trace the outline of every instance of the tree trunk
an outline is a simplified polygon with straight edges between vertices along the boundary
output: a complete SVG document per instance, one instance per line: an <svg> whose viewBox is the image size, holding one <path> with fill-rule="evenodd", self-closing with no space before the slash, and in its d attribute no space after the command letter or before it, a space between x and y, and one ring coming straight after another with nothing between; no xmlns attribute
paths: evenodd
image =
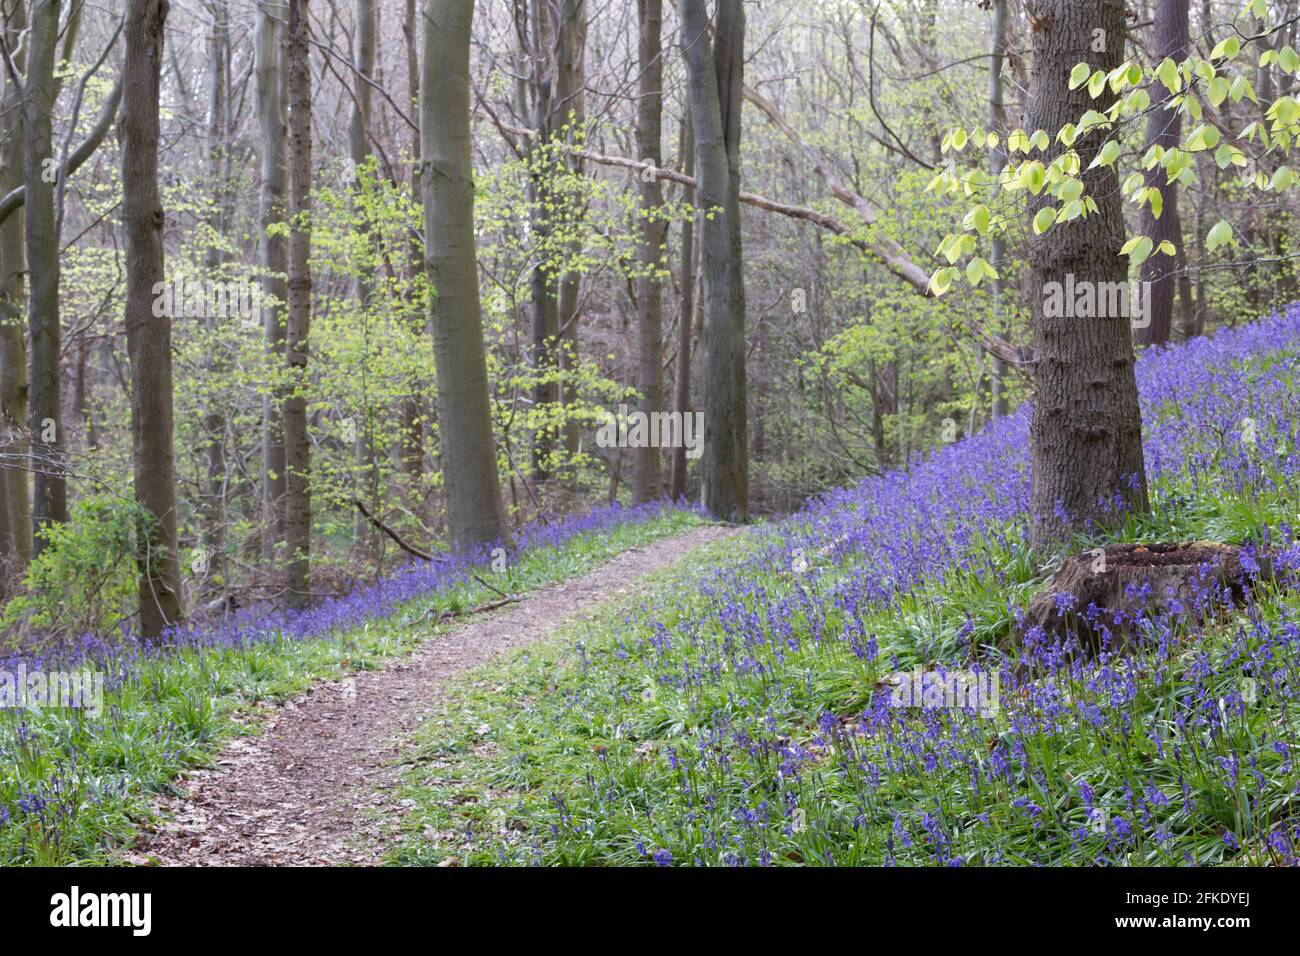
<svg viewBox="0 0 1300 956"><path fill-rule="evenodd" d="M698 206L707 212L701 227L701 269L703 277L704 334L703 378L705 431L702 459L702 496L705 509L722 520L745 520L748 510L747 420L745 366L745 310L739 193L741 111L743 100L743 45L744 15L741 0L718 0L716 40L710 50L705 0L681 0L682 44L689 74L690 107L696 144Z"/></svg>
<svg viewBox="0 0 1300 956"><path fill-rule="evenodd" d="M1172 257L1157 253L1146 259L1141 266L1142 280L1151 284L1149 324L1137 331L1138 342L1145 345L1163 344L1169 341L1173 323L1174 302L1179 272L1185 259L1183 255ZM1154 217L1150 204L1143 206L1139 230L1157 246L1169 240L1182 252L1183 240L1177 205L1178 184L1169 182L1165 170L1158 165L1146 174L1146 186L1160 189L1163 209L1159 218ZM1189 46L1189 0L1159 0L1155 16L1155 62L1163 61L1167 56L1178 62L1187 55ZM1158 80L1150 84L1152 102L1148 123L1148 146L1176 147L1181 140L1182 110L1166 110L1163 105L1172 97L1167 87Z"/></svg>
<svg viewBox="0 0 1300 956"><path fill-rule="evenodd" d="M353 107L349 127L349 151L354 170L359 170L373 155L368 139L371 113L372 90L371 83L375 67L375 0L356 0L355 83L352 97ZM355 450L359 479L357 493L365 496L372 511L378 511L379 484L378 469L372 437L368 396L362 394L364 420L357 424ZM373 287L366 270L362 269L354 278L353 293L362 323L369 327ZM376 551L375 530L365 516L359 516L354 527L356 542L364 554ZM354 218L363 241L370 241L370 230L364 219L368 214L360 204L361 184L358 173L354 183Z"/></svg>
<svg viewBox="0 0 1300 956"><path fill-rule="evenodd" d="M312 280L309 265L311 238L311 82L309 58L307 0L289 0L286 58L289 116L288 126L289 172L288 317L286 333L286 361L291 391L284 401L284 434L286 477L285 518L287 557L286 603L292 608L304 608L309 602L311 508L310 489L310 456L305 393L310 331Z"/></svg>
<svg viewBox="0 0 1300 956"><path fill-rule="evenodd" d="M28 475L28 393L26 336L23 321L25 259L23 211L19 209L0 225L0 517L0 596L4 596L9 581L24 571L32 556L32 521ZM21 90L6 74L3 99L0 105L0 195L23 186L23 115ZM4 34L16 70L21 76L27 57L19 36L27 29L25 0L0 0Z"/></svg>
<svg viewBox="0 0 1300 956"><path fill-rule="evenodd" d="M695 294L696 274L695 221L693 217L683 221L681 241L681 301L678 328L678 348L675 365L674 407L684 418L690 414L692 333L695 320L696 306ZM673 501L682 499L686 492L688 462L684 443L671 451L671 474L669 496ZM694 144L688 114L681 123L680 152L686 175L694 176Z"/></svg>
<svg viewBox="0 0 1300 956"><path fill-rule="evenodd" d="M990 174L996 182L1006 164L1005 144L1007 129L1002 73L1007 47L1007 27L1008 17L1007 0L992 0L993 17L989 83L990 130L999 134L999 143L989 149ZM1002 418L1008 414L1009 406L1006 396L1006 363L995 355L992 359L991 390L991 410L993 419ZM992 328L995 335L1005 335L1004 304L1004 282L999 276L992 280L990 291L993 311ZM991 260L999 271L1004 270L1005 240L1000 232L995 232L992 239Z"/></svg>
<svg viewBox="0 0 1300 956"><path fill-rule="evenodd" d="M36 532L67 519L64 449L66 444L61 419L60 384L61 339L59 297L60 259L55 221L54 180L46 176L46 163L52 156L52 114L56 93L54 77L59 27L59 0L37 0L33 7L24 100L25 243L29 274L28 320L31 347L30 366L29 420L37 451L35 466L35 493L33 506L34 554L39 554L45 544Z"/></svg>
<svg viewBox="0 0 1300 956"><path fill-rule="evenodd" d="M1065 532L1106 516L1115 497L1140 512L1148 508L1130 318L1125 314L1108 316L1104 308L1092 309L1093 317L1068 317L1071 310L1045 308L1048 283L1091 282L1095 291L1107 288L1103 283L1127 283L1126 260L1118 254L1126 235L1115 168L1087 169L1104 139L1096 132L1076 142L1086 190L1099 207L1086 218L1055 226L1033 244L1027 285L1034 335L1036 392L1031 427L1031 540L1035 547L1046 547ZM1039 27L1033 31L1035 66L1024 129L1046 129L1052 137L1066 122L1076 122L1092 105L1085 87L1068 90L1068 66L1085 60L1106 71L1117 68L1125 52L1126 8L1124 0L1034 0L1032 14ZM1046 192L1028 202L1031 217L1052 199ZM1105 39L1105 52L1094 52L1097 38Z"/></svg>
<svg viewBox="0 0 1300 956"><path fill-rule="evenodd" d="M534 413L541 415L558 402L559 395L555 373L559 323L557 276L551 257L551 241L554 230L552 217L558 200L549 187L557 166L557 155L550 147L556 127L555 88L556 78L549 52L554 38L554 26L550 21L550 6L538 0L529 2L530 58L530 82L536 140L530 144L530 234L536 248L536 259L530 277L531 319L531 363L535 380L532 397ZM555 439L554 428L540 424L534 431L532 453L533 471L538 482L550 478L550 461Z"/></svg>
<svg viewBox="0 0 1300 956"><path fill-rule="evenodd" d="M663 411L662 288L660 278L667 225L661 214L664 192L656 175L640 176L641 218L639 224L639 275L637 281L638 343L637 386L640 393L640 410L648 416ZM662 53L662 0L638 0L639 22L639 88L636 135L640 160L657 168L662 167L663 58ZM634 500L639 503L655 500L662 496L661 452L652 440L634 450Z"/></svg>
<svg viewBox="0 0 1300 956"><path fill-rule="evenodd" d="M124 85L121 121L123 210L126 238L126 297L125 320L130 366L135 499L149 516L149 527L140 534L140 636L156 640L166 627L179 623L182 614L179 565L173 436L171 316L154 316L155 289L164 282L163 215L158 191L159 105L161 68L167 0L128 0L125 27Z"/></svg>
<svg viewBox="0 0 1300 956"><path fill-rule="evenodd" d="M205 255L205 267L208 277L219 278L226 258L218 237L224 237L231 227L229 156L231 131L229 110L230 52L228 9L226 0L210 0L211 30L209 41L209 99L207 123L207 169L212 195L207 224L213 236ZM208 466L207 481L203 502L204 542L212 575L218 578L224 576L225 524L225 481L226 465L225 442L226 419L214 395L204 417L203 428ZM216 352L220 319L211 315L207 320L208 330L213 337L214 350L208 355L205 363L208 373L215 376L222 372Z"/></svg>
<svg viewBox="0 0 1300 956"><path fill-rule="evenodd" d="M436 363L441 463L446 493L449 531L452 545L461 549L505 538L505 528L492 426L479 295L474 215L469 57L474 0L427 0L424 19L425 53L420 91L422 191L425 215L425 240Z"/></svg>
<svg viewBox="0 0 1300 956"><path fill-rule="evenodd" d="M422 509L421 487L424 471L424 425L425 411L419 393L402 398L399 414L401 425L399 455L409 507L418 514ZM406 0L403 28L406 56L409 103L418 106L420 69L418 50L420 7L416 0ZM408 275L412 284L424 268L423 251L419 241L412 239L408 248ZM412 167L411 183L412 197L417 206L422 206L421 179L418 167ZM412 160L418 159L420 152L420 133L418 128L412 132ZM416 320L418 327L427 332L427 315Z"/></svg>
<svg viewBox="0 0 1300 956"><path fill-rule="evenodd" d="M288 296L286 279L287 263L286 239L281 233L272 234L271 226L286 221L285 198L287 178L284 57L282 49L284 8L270 3L262 7L257 18L255 54L257 113L262 146L259 203L259 215L264 333L273 368L283 366L285 348L284 307ZM288 390L278 387L264 395L262 419L262 504L266 526L263 541L263 558L270 562L276 545L284 539L285 456L282 425L283 405Z"/></svg>
<svg viewBox="0 0 1300 956"><path fill-rule="evenodd" d="M585 99L585 48L587 32L586 0L563 0L561 10L560 59L557 70L557 94L564 124L569 128L565 139L574 144L584 129L586 120ZM575 379L579 356L580 296L582 274L576 270L563 273L560 282L558 306L560 365L565 374L564 392L561 398L567 409L577 404L578 394ZM581 423L576 420L567 420L564 431L564 447L570 459L580 451ZM581 156L573 154L566 157L571 173L578 176L583 175L585 163ZM581 230L574 230L575 236L570 252L575 258L582 252Z"/></svg>

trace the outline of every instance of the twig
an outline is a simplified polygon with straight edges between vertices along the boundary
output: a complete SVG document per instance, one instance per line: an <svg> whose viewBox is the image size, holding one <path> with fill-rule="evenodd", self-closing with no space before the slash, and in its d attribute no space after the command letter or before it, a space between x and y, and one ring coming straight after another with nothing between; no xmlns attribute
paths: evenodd
<svg viewBox="0 0 1300 956"><path fill-rule="evenodd" d="M360 500L354 498L353 503L362 514L366 518L377 528L393 540L402 550L418 559L430 562L444 561L449 559L443 557L436 557L432 554L421 550L404 541L398 533L379 518L371 513ZM471 570L467 569L467 573L482 586L492 591L508 601L517 601L518 597L512 597L491 584Z"/></svg>
<svg viewBox="0 0 1300 956"><path fill-rule="evenodd" d="M499 600L486 603L472 608L461 610L443 610L434 615L434 623L439 623L445 619L464 616L470 616L490 611L520 601L519 596L507 596Z"/></svg>

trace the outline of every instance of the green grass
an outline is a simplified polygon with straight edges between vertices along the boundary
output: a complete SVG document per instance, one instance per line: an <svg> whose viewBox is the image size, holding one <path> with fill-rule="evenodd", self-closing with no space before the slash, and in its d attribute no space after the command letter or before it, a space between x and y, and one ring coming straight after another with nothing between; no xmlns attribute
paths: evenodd
<svg viewBox="0 0 1300 956"><path fill-rule="evenodd" d="M106 698L104 716L94 720L80 712L51 709L19 711L0 710L0 808L11 808L7 825L0 813L0 865L100 864L112 861L116 850L131 842L141 822L150 819L153 795L172 791L174 778L185 769L208 765L231 735L250 732L246 718L262 703L285 700L320 680L339 680L358 670L378 668L456 623L432 624L437 612L472 608L497 596L474 582L411 604L390 617L327 639L303 641L271 640L237 649L186 648L137 664ZM480 576L504 592L523 593L586 573L618 554L702 524L691 512L671 511L654 519L576 538L557 548L528 552L504 573L482 572ZM36 791L49 800L41 814L18 813L19 801Z"/></svg>

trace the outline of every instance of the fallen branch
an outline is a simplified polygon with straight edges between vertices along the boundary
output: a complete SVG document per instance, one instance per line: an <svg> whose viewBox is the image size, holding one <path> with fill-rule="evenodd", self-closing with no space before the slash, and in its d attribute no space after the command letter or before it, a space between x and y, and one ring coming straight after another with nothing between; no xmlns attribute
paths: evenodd
<svg viewBox="0 0 1300 956"><path fill-rule="evenodd" d="M432 554L420 550L404 541L398 533L376 516L371 513L359 499L354 499L353 503L363 516L369 520L375 527L389 537L405 552L421 560L432 562L436 559Z"/></svg>
<svg viewBox="0 0 1300 956"><path fill-rule="evenodd" d="M379 530L389 537L405 552L418 559L430 562L444 561L448 558L434 555L416 548L403 540L399 534L379 518L371 513L359 499L354 498L353 503L363 516L368 520ZM504 599L504 604L519 600L518 598L507 594L489 583L471 570L467 570L468 574L481 585L499 595Z"/></svg>
<svg viewBox="0 0 1300 956"><path fill-rule="evenodd" d="M508 596L501 599L476 606L471 608L459 610L442 610L433 616L434 624L440 623L444 620L458 617L471 616L491 611L510 604L519 602L520 598L516 596Z"/></svg>

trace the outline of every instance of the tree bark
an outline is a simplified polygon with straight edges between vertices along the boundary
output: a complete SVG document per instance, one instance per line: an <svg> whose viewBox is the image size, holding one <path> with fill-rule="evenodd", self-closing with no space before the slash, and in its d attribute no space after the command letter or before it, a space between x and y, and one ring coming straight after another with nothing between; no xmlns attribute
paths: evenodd
<svg viewBox="0 0 1300 956"><path fill-rule="evenodd" d="M286 238L272 227L286 221L285 198L287 183L285 94L286 80L282 47L284 5L266 1L259 10L255 41L255 75L257 114L262 143L259 200L259 245L264 333L271 362L277 368L284 364L285 344L284 307L288 297ZM282 418L287 390L278 386L263 397L262 427L262 505L266 527L263 539L263 559L272 560L276 544L284 540L285 457Z"/></svg>
<svg viewBox="0 0 1300 956"><path fill-rule="evenodd" d="M584 130L586 121L585 96L585 49L587 33L586 0L562 0L557 96L565 124L568 128L566 139L572 144ZM582 274L577 271L569 271L561 275L558 304L560 366L565 374L564 392L561 398L567 409L577 404L578 394L575 379L579 358L580 297ZM570 458L578 454L581 441L581 422L567 419L564 431L564 447ZM580 155L570 151L568 158L570 172L578 177L584 174L585 161ZM575 258L582 252L581 230L577 230L570 251Z"/></svg>
<svg viewBox="0 0 1300 956"><path fill-rule="evenodd" d="M703 350L703 377L705 432L702 459L702 498L706 510L722 520L745 520L748 514L748 480L745 357L745 311L739 191L741 114L743 99L743 45L744 15L741 0L718 0L715 44L710 48L705 0L681 0L682 44L689 74L690 106L695 138L699 206L704 212L700 238L704 317Z"/></svg>
<svg viewBox="0 0 1300 956"><path fill-rule="evenodd" d="M675 363L674 408L684 417L691 413L691 369L692 335L695 322L696 306L695 290L697 278L696 273L695 218L691 217L682 223L680 280L681 296L677 351ZM686 493L688 461L684 444L671 451L671 471L669 497L674 501L682 499ZM680 151L685 172L689 177L694 171L694 143L688 114L681 122Z"/></svg>
<svg viewBox="0 0 1300 956"><path fill-rule="evenodd" d="M372 83L375 67L376 20L374 0L356 0L355 71L355 84L352 96L353 107L349 125L349 154L354 170L359 170L372 156L368 137L371 117ZM373 510L378 507L379 487L378 466L372 439L369 403L362 394L364 421L357 423L355 449L359 480L358 495L364 494ZM363 324L369 326L373 284L363 268L353 279L353 295ZM363 553L375 552L378 542L370 522L360 515L354 526L354 537ZM361 185L359 171L354 180L354 219L363 242L370 242L370 230L365 218L369 213L360 205Z"/></svg>
<svg viewBox="0 0 1300 956"><path fill-rule="evenodd" d="M663 190L656 174L642 174L640 181L641 216L639 224L639 275L636 283L638 328L637 388L640 394L639 409L648 416L663 411L662 286L660 280L667 223L662 216ZM656 168L662 166L663 60L662 53L662 0L638 0L639 24L639 81L636 136L640 158ZM634 450L634 500L639 503L655 500L662 496L661 450L649 442Z"/></svg>
<svg viewBox="0 0 1300 956"><path fill-rule="evenodd" d="M34 555L38 555L45 545L39 531L67 520L66 482L64 471L65 437L61 420L60 369L61 337L59 299L60 259L55 221L54 178L46 175L46 163L52 156L52 115L56 92L54 74L56 66L60 0L37 0L32 8L28 64L24 94L24 186L26 198L24 232L29 273L28 288L28 319L31 348L30 367L29 419L36 450L33 513Z"/></svg>
<svg viewBox="0 0 1300 956"><path fill-rule="evenodd" d="M478 281L474 215L469 59L474 0L427 0L424 19L425 52L420 91L422 192L425 216L426 265L431 286L430 303L434 335L442 473L446 491L449 534L453 547L466 548L503 539L506 533L492 427Z"/></svg>
<svg viewBox="0 0 1300 956"><path fill-rule="evenodd" d="M209 43L209 98L207 124L207 170L212 196L206 223L213 234L204 261L208 277L219 277L226 257L218 238L227 235L232 219L229 161L231 132L229 107L230 69L229 13L226 0L210 0L209 9L212 21ZM211 574L218 579L224 575L225 529L226 418L214 395L204 416L203 427L208 469L203 503L204 542ZM220 318L211 315L207 320L208 330L213 337L214 348L205 359L208 374L219 375L222 367L216 351Z"/></svg>
<svg viewBox="0 0 1300 956"><path fill-rule="evenodd" d="M286 361L291 390L283 404L286 483L285 520L287 557L286 602L290 608L303 608L309 603L311 507L310 488L310 453L305 396L311 314L312 278L309 265L311 241L311 144L312 127L307 0L289 0L286 46L286 60L289 115L288 125L289 175L288 314L286 333Z"/></svg>
<svg viewBox="0 0 1300 956"><path fill-rule="evenodd" d="M1137 340L1144 345L1163 344L1169 341L1173 325L1174 302L1179 273L1185 260L1177 200L1178 184L1169 182L1165 170L1159 164L1146 174L1146 186L1160 189L1162 197L1162 212L1159 218L1153 216L1150 203L1143 207L1140 219L1140 233L1152 239L1157 248L1163 241L1171 241L1179 250L1179 256L1152 255L1141 264L1142 281L1151 284L1151 307L1148 325L1137 332ZM1189 0L1158 0L1155 16L1155 35L1154 62L1161 62L1168 56L1179 62L1187 55L1189 47ZM1155 81L1149 85L1152 103L1148 124L1148 146L1176 147L1181 139L1182 111L1163 108L1172 95L1163 83Z"/></svg>
<svg viewBox="0 0 1300 956"><path fill-rule="evenodd" d="M530 45L530 88L534 121L538 134L537 140L530 144L529 165L530 233L537 250L530 278L531 320L531 364L535 379L532 396L534 412L542 415L560 400L556 376L559 324L558 277L552 261L550 245L554 230L553 217L557 199L549 186L557 168L557 154L549 147L556 134L555 75L553 59L549 54L557 25L551 22L550 5L540 0L530 0L528 7ZM543 424L536 428L533 437L532 454L533 472L538 482L550 478L555 429Z"/></svg>
<svg viewBox="0 0 1300 956"><path fill-rule="evenodd" d="M1027 282L1036 360L1034 367L1035 397L1031 429L1031 541L1036 548L1053 544L1063 533L1107 516L1117 497L1130 508L1144 512L1148 507L1130 319L1127 315L1106 315L1106 309L1093 309L1093 317L1052 316L1046 306L1045 288L1049 283L1088 282L1101 289L1104 283L1127 283L1126 260L1118 254L1126 236L1115 168L1088 169L1104 137L1096 131L1075 143L1087 193L1099 207L1086 218L1054 226L1033 245ZM1053 138L1064 124L1077 121L1091 105L1086 88L1068 90L1069 66L1085 60L1106 71L1117 68L1124 54L1127 9L1123 0L1035 0L1030 11L1039 27L1033 31L1034 71L1024 129L1046 129ZM1046 192L1028 202L1030 218L1052 198ZM1105 40L1104 53L1093 50L1097 37Z"/></svg>
<svg viewBox="0 0 1300 956"><path fill-rule="evenodd" d="M149 516L148 528L142 528L139 541L140 635L153 640L182 617L173 440L171 316L154 316L155 290L164 282L163 215L158 190L159 108L160 81L167 0L128 0L125 29L124 88L121 120L123 208L126 238L126 297L125 320L130 366L135 499Z"/></svg>
<svg viewBox="0 0 1300 956"><path fill-rule="evenodd" d="M19 211L0 223L0 517L0 596L4 595L10 581L24 571L32 556L32 523L28 469L28 389L26 335L23 322L24 280L26 269L23 216ZM24 149L22 96L20 88L5 73L4 95L0 105L0 195L21 187ZM25 0L0 0L0 23L17 72L21 75L26 62L25 47L19 40L27 25Z"/></svg>
<svg viewBox="0 0 1300 956"><path fill-rule="evenodd" d="M990 130L999 133L999 143L989 149L990 174L996 182L1006 164L1005 144L1007 128L1002 72L1006 55L1008 14L1007 0L991 0L993 17L988 89L989 93ZM991 386L991 414L994 419L1005 417L1009 410L1005 383L1007 367L1003 359L995 355L992 359ZM1004 283L1000 276L992 280L990 290L993 311L992 328L994 335L1003 336L1006 332L1004 325ZM991 261L1000 272L1004 267L1002 261L1005 257L1005 240L1001 233L994 232L991 245Z"/></svg>
<svg viewBox="0 0 1300 956"><path fill-rule="evenodd" d="M420 394L411 394L402 399L400 408L401 436L398 451L409 507L417 513L421 512L423 503L420 491L424 474L425 410ZM420 7L417 0L406 0L403 30L405 47L409 102L418 108L420 69L418 50ZM411 284L424 269L423 251L419 241L412 238L408 248L408 274ZM418 168L413 166L411 178L412 198L417 206L422 206L421 178ZM417 128L412 131L412 160L417 160L420 153L420 132ZM429 333L427 314L416 320L417 328Z"/></svg>

